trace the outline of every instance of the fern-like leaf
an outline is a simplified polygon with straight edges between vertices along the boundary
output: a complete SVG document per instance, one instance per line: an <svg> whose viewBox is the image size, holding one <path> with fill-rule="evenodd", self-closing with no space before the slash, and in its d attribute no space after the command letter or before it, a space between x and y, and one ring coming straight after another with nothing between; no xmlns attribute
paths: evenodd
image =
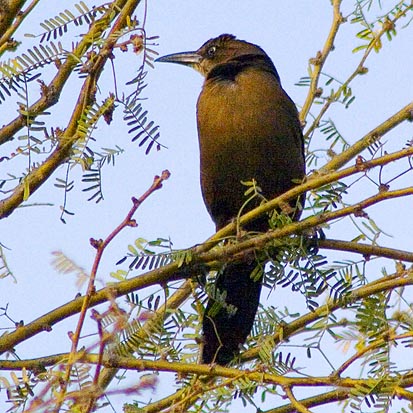
<svg viewBox="0 0 413 413"><path fill-rule="evenodd" d="M16 280L7 262L2 245L0 243L0 279L5 278L9 276L13 278L14 282L16 282Z"/></svg>
<svg viewBox="0 0 413 413"><path fill-rule="evenodd" d="M158 141L160 135L159 130L159 126L155 125L154 121L148 121L148 111L143 109L142 105L136 97L128 97L124 103L124 119L131 128L127 132L133 135L132 142L139 141L139 146L147 145L145 153L147 155L156 143L157 150L160 150L162 146Z"/></svg>
<svg viewBox="0 0 413 413"><path fill-rule="evenodd" d="M23 85L36 79L39 75L31 75L31 72L38 68L42 67L53 62L66 54L61 43L50 42L50 43L44 45L34 46L25 53L7 61L8 62L0 62L0 103L6 99L6 97L1 91L3 90L7 96L11 96L11 92L18 92L18 89L23 87Z"/></svg>
<svg viewBox="0 0 413 413"><path fill-rule="evenodd" d="M87 5L82 1L74 5L77 11L77 15L66 9L60 12L55 17L44 20L40 25L43 30L43 32L37 35L29 34L31 33L26 34L27 37L40 37L40 43L51 40L50 38L56 39L63 36L68 30L68 26L72 24L76 26L84 25L84 23L89 24L93 22L98 15L103 15L109 8L110 10L111 3L106 3L89 9Z"/></svg>
<svg viewBox="0 0 413 413"><path fill-rule="evenodd" d="M63 252L59 251L55 251L51 254L54 256L52 263L57 271L63 274L72 274L76 275L77 279L76 285L80 288L89 278L89 274L81 267L72 260L66 256Z"/></svg>

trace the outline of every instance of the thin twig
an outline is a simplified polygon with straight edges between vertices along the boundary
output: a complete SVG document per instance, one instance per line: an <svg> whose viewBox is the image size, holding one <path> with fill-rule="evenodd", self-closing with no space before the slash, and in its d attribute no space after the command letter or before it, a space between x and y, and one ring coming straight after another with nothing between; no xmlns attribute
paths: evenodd
<svg viewBox="0 0 413 413"><path fill-rule="evenodd" d="M362 357L366 354L376 349L381 347L385 344L388 344L394 341L413 337L413 332L409 332L401 334L395 334L392 332L386 336L386 338L381 337L373 342L357 351L357 352L342 364L339 368L335 370L334 374L338 376L342 375L343 372L354 362Z"/></svg>
<svg viewBox="0 0 413 413"><path fill-rule="evenodd" d="M322 249L336 250L341 251L351 252L361 254L367 259L368 259L372 256L382 257L396 260L409 262L413 262L413 253L409 251L404 251L391 248L384 247L356 242L350 242L341 240L329 239L318 239L317 242L317 246Z"/></svg>
<svg viewBox="0 0 413 413"><path fill-rule="evenodd" d="M322 69L330 53L334 47L334 42L340 26L344 21L340 10L341 0L333 0L333 19L330 30L323 48L322 51L318 52L316 57L310 60L310 66L315 67L311 71L311 81L308 94L300 112L300 120L303 125L317 94L319 80Z"/></svg>
<svg viewBox="0 0 413 413"><path fill-rule="evenodd" d="M290 386L284 386L283 389L285 391L286 395L290 401L292 406L300 413L312 413L307 408L296 399L292 391Z"/></svg>
<svg viewBox="0 0 413 413"><path fill-rule="evenodd" d="M18 9L20 10L15 9L11 12L14 19L13 23L9 27L3 34L0 39L0 56L2 56L4 52L11 48L10 44L14 42L11 37L16 31L24 20L41 0L33 0L29 6L23 10L21 10L26 0L18 2L12 2L15 4L20 3Z"/></svg>
<svg viewBox="0 0 413 413"><path fill-rule="evenodd" d="M133 217L140 205L153 193L162 187L162 183L169 178L170 174L166 169L160 176L155 176L152 184L144 194L139 199L132 198L133 205L126 216L120 224L109 234L105 240L91 240L91 244L95 247L97 251L93 265L86 294L84 298L76 329L71 338L72 342L72 346L70 356L66 366L66 370L64 375L62 388L57 401L57 411L58 411L64 399L70 376L72 367L76 360L77 349L83 324L93 296L95 292L95 281L100 262L104 252L110 243L121 231L127 227L136 227L137 224Z"/></svg>

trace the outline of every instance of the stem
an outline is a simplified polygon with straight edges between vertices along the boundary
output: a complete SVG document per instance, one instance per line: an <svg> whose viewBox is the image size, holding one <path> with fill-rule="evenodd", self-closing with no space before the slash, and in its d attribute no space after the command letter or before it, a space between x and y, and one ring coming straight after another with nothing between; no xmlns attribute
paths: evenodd
<svg viewBox="0 0 413 413"><path fill-rule="evenodd" d="M160 176L155 176L152 184L148 190L138 199L132 197L133 206L123 220L108 236L104 241L91 240L91 244L96 247L97 251L93 265L86 294L83 301L75 333L71 337L72 341L72 345L63 380L62 390L59 394L57 402L56 411L59 411L64 399L67 389L72 368L77 359L77 349L83 324L86 317L86 313L90 305L92 298L95 293L95 280L101 259L105 250L110 243L124 228L132 226L136 227L136 221L131 219L141 204L154 192L162 187L162 183L169 178L170 174L166 169Z"/></svg>
<svg viewBox="0 0 413 413"><path fill-rule="evenodd" d="M328 35L322 51L318 51L316 58L310 60L310 71L313 64L314 68L311 72L311 82L309 91L305 101L300 112L299 118L303 125L317 94L318 84L322 69L330 53L334 47L334 42L340 26L343 22L343 17L340 10L341 0L333 0L333 21Z"/></svg>

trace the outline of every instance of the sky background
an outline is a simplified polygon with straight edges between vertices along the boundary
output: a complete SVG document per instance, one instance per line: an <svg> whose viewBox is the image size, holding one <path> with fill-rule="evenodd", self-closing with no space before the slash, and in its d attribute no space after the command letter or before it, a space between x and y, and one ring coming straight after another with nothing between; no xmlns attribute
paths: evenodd
<svg viewBox="0 0 413 413"><path fill-rule="evenodd" d="M195 105L203 80L198 73L182 66L163 63L148 71L143 104L151 119L161 126L161 143L168 147L158 152L153 150L147 157L127 133L128 127L121 122L122 112L115 113L116 128L101 124L97 148L121 146L126 151L117 159L116 166L104 169L103 186L105 200L98 204L86 201L88 194L81 191L83 187L77 179L82 175L80 169L74 170L72 177L77 180L75 188L70 194L67 208L76 214L66 218L66 226L59 219L63 193L53 187L54 179L42 187L29 201L54 205L21 208L0 223L0 241L6 248L7 260L17 280L16 284L11 277L0 281L0 308L9 303L8 315L16 321L23 320L27 323L39 316L72 299L78 291L73 277L57 273L51 264L53 251L61 250L89 272L95 253L89 243L89 238L105 238L123 218L131 206L130 197L141 195L150 185L154 176L165 169L171 170L171 178L141 206L136 215L138 228L126 230L116 238L104 257L98 276L98 289L110 280L109 273L115 269L114 263L127 252L127 245L140 236L149 240L159 237L171 237L175 248L185 248L201 242L214 233L214 227L203 204L199 184L199 168ZM223 33L230 33L261 46L272 59L279 73L284 88L300 108L308 89L294 85L302 76L306 76L308 60L322 47L330 26L332 13L329 1L207 1L172 1L160 0L148 3L146 30L148 36L160 36L156 50L162 55L183 51L195 50L208 39ZM412 100L411 70L413 63L411 51L412 31L410 27L402 32L378 54L373 54L367 64L369 74L356 80L352 86L357 99L347 111L341 106L334 107L327 117L332 117L341 132L351 144ZM380 238L381 244L412 251L413 247L411 211L411 199L404 202L393 201L371 209L371 215L390 236ZM347 24L340 33L325 71L343 80L350 74L361 55L352 53L352 49L362 42L354 37L361 27ZM57 325L49 335L41 334L16 348L22 357L36 357L55 352L69 351L70 347L67 331L75 328L76 318ZM40 22L67 7L73 11L72 2L43 2L16 36L21 39L24 32L41 33ZM115 62L120 82L133 79L140 64L141 56L117 52ZM65 127L66 123L65 108L72 107L78 84L75 80L67 89L53 112L53 126ZM412 124L406 124L385 137L387 151L399 150L412 136ZM351 240L357 233L346 221L327 231L327 237ZM282 290L271 294L270 303L280 308L291 303L291 295ZM7 123L15 111L14 105L6 103L0 107L0 124ZM152 396L156 399L171 387L171 377L162 377L158 388ZM348 200L376 192L375 185L364 184ZM371 263L370 277L377 278L384 261ZM295 308L302 312L305 308L302 297L293 296ZM354 1L343 1L343 13L351 12ZM3 316L0 320L0 328L11 328L10 322ZM331 369L327 364L320 365L320 369L327 375ZM61 168L53 176L63 178L65 169ZM324 138L319 134L313 140L314 147ZM108 67L105 76L110 83L111 74ZM143 19L142 6L138 11L138 19ZM17 145L13 142L5 149L10 151ZM114 398L118 411L122 401ZM232 412L239 411L239 403L235 403ZM251 406L242 411L252 412L256 409ZM0 407L4 400L3 391L0 395ZM270 404L259 406L264 409L274 405ZM91 7L95 2L84 1ZM103 89L100 101L106 96ZM0 171L8 165L2 163ZM325 162L321 157L319 167ZM316 357L312 362L321 362ZM389 272L394 268L388 264Z"/></svg>

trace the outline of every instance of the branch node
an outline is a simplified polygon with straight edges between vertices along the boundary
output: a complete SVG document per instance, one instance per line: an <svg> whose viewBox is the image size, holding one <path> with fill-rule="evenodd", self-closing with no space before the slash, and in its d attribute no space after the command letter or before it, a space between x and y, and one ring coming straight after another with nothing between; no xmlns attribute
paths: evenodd
<svg viewBox="0 0 413 413"><path fill-rule="evenodd" d="M42 330L46 332L51 332L52 330L52 326L48 324L44 324L46 325L43 325Z"/></svg>
<svg viewBox="0 0 413 413"><path fill-rule="evenodd" d="M20 321L15 323L16 330L17 329L18 329L24 326L24 322L25 321L21 320Z"/></svg>
<svg viewBox="0 0 413 413"><path fill-rule="evenodd" d="M138 226L138 224L135 219L131 219L127 222L127 226L134 227L134 228Z"/></svg>
<svg viewBox="0 0 413 413"><path fill-rule="evenodd" d="M169 170L164 170L163 172L162 170L161 178L162 180L166 180L169 179L169 178L171 174Z"/></svg>
<svg viewBox="0 0 413 413"><path fill-rule="evenodd" d="M320 87L316 89L314 93L314 96L317 97L321 97L323 93L323 89Z"/></svg>
<svg viewBox="0 0 413 413"><path fill-rule="evenodd" d="M390 189L390 185L387 184L383 184L383 183L379 185L379 193L388 192Z"/></svg>
<svg viewBox="0 0 413 413"><path fill-rule="evenodd" d="M369 217L367 213L361 208L359 209L354 212L354 216L357 217L365 218L368 219Z"/></svg>
<svg viewBox="0 0 413 413"><path fill-rule="evenodd" d="M91 319L92 319L96 321L100 321L101 320L101 316L99 312L94 309L92 309L91 312L91 317L90 315Z"/></svg>
<svg viewBox="0 0 413 413"><path fill-rule="evenodd" d="M310 58L309 63L315 66L319 66L321 64L322 60L322 52L320 51L318 51L315 58Z"/></svg>
<svg viewBox="0 0 413 413"><path fill-rule="evenodd" d="M356 157L356 160L355 165L359 171L363 171L368 169L366 160L360 155Z"/></svg>
<svg viewBox="0 0 413 413"><path fill-rule="evenodd" d="M90 241L91 246L96 249L98 249L102 246L103 242L103 240L101 239L97 240L93 238L90 238L89 243Z"/></svg>
<svg viewBox="0 0 413 413"><path fill-rule="evenodd" d="M357 68L357 74L362 75L367 74L369 70L368 68L364 66L361 66Z"/></svg>

